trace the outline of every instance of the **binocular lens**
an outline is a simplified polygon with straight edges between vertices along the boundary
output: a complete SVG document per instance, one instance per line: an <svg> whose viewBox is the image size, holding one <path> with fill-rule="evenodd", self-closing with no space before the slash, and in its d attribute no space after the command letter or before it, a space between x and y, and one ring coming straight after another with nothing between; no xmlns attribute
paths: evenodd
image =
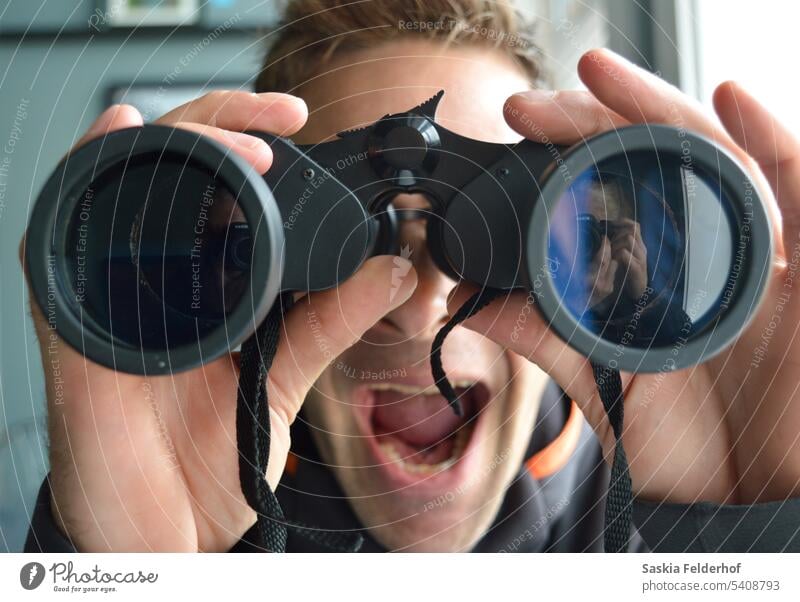
<svg viewBox="0 0 800 602"><path fill-rule="evenodd" d="M247 289L253 247L248 224L234 194L209 170L183 157L164 155L157 159L131 160L104 170L85 190L71 217L65 257L75 298L96 328L109 333L116 339L142 349L162 350L196 343L223 324L227 316L239 303Z"/></svg>
<svg viewBox="0 0 800 602"><path fill-rule="evenodd" d="M639 348L664 347L692 339L719 316L727 304L731 280L735 274L735 219L718 177L714 179L676 154L639 151L615 155L576 175L553 208L549 226L548 269L561 304L579 324L608 342Z"/></svg>

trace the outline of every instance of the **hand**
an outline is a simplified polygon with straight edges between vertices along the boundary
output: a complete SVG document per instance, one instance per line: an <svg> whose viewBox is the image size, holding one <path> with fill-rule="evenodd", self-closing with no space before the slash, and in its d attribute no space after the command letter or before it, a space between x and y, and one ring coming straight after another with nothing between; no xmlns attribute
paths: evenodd
<svg viewBox="0 0 800 602"><path fill-rule="evenodd" d="M622 374L625 397L624 445L630 465L634 493L642 498L678 502L752 503L800 496L800 397L797 377L800 354L800 293L793 290L800 253L800 143L750 95L731 81L718 86L713 100L722 128L694 101L663 81L605 49L585 53L578 65L579 75L589 90L511 96L506 105L507 121L520 133L537 141L546 136L553 144L570 144L609 129L633 123L665 123L696 131L730 150L750 172L773 220L776 251L768 292L757 314L735 345L702 365L669 374ZM542 319L527 322L527 336L510 338L526 295L518 293L513 302L497 302L464 324L531 360L548 372L577 403L598 435L608 460L612 457L614 440L588 362L550 330ZM453 313L474 290L462 284L448 305Z"/></svg>
<svg viewBox="0 0 800 602"><path fill-rule="evenodd" d="M639 223L626 217L614 221L614 231L611 237L611 254L620 267L624 276L624 283L625 291L629 298L634 301L640 298L648 285L647 268L647 251L641 236L641 232Z"/></svg>
<svg viewBox="0 0 800 602"><path fill-rule="evenodd" d="M603 236L598 250L595 254L584 277L584 290L589 291L589 308L594 308L613 293L615 288L616 274L620 262L612 254L612 247L608 238Z"/></svg>
<svg viewBox="0 0 800 602"><path fill-rule="evenodd" d="M194 370L168 376L150 377L118 373L89 361L54 335L37 304L31 306L45 371L48 402L52 496L50 505L57 523L81 551L227 551L255 521L255 514L244 501L239 482L235 426L239 355L228 355ZM400 258L374 257L338 289L310 295L298 301L286 316L279 346L268 380L272 436L267 480L274 489L283 472L289 448L289 428L312 385L331 359L353 344L370 326L409 297L417 282L413 269L391 296L391 269ZM302 100L286 95L214 91L163 116L158 123L200 132L226 145L263 174L271 162L271 148L259 139L239 132L249 129L289 136L302 126L308 113ZM102 114L77 145L116 130L143 124L136 109L124 105L112 107ZM312 334L307 316L314 315L320 328ZM60 371L60 383L54 378L54 367ZM327 346L319 345L319 337L324 336Z"/></svg>

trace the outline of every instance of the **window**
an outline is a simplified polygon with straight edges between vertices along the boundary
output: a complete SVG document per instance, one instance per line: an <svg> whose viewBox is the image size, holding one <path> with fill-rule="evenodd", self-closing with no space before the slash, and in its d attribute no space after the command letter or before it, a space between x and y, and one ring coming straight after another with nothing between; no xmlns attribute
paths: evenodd
<svg viewBox="0 0 800 602"><path fill-rule="evenodd" d="M794 62L800 47L797 25L800 20L800 4L775 0L728 0L721 2L706 0L693 0L697 74L697 96L709 106L714 88L723 81L734 78L750 91L800 136L800 113L796 100L800 95L800 82Z"/></svg>

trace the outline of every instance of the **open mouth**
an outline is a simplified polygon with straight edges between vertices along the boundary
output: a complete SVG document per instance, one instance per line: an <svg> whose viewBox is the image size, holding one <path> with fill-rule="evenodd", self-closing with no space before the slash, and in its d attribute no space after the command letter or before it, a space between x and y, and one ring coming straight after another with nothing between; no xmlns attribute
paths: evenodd
<svg viewBox="0 0 800 602"><path fill-rule="evenodd" d="M420 477L448 471L464 457L472 441L483 410L489 402L490 394L488 387L481 382L455 381L454 386L464 409L463 416L456 416L445 399L434 385L422 386L390 382L383 382L365 385L359 390L362 404L362 423L370 437L371 446L381 463L405 474Z"/></svg>

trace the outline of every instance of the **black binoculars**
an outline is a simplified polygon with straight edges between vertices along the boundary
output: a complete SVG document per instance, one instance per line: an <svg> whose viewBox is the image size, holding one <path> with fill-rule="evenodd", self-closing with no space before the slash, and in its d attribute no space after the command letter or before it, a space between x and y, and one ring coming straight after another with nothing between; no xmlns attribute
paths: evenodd
<svg viewBox="0 0 800 602"><path fill-rule="evenodd" d="M93 360L126 373L157 374L190 369L236 348L253 333L282 292L311 292L338 286L372 255L398 253L399 229L405 215L392 204L398 193L424 194L431 208L414 216L426 218L427 244L437 267L452 278L491 288L529 290L528 298L558 335L594 362L629 371L671 370L699 363L726 347L749 321L765 288L773 247L769 219L750 178L729 154L711 141L682 129L654 124L615 129L567 147L524 140L515 144L486 143L461 136L434 122L441 91L429 101L318 145L298 146L288 139L251 131L272 146L274 163L263 177L221 144L195 133L153 124L118 131L87 144L63 160L43 188L31 216L25 251L33 293L51 324L68 343Z"/></svg>

